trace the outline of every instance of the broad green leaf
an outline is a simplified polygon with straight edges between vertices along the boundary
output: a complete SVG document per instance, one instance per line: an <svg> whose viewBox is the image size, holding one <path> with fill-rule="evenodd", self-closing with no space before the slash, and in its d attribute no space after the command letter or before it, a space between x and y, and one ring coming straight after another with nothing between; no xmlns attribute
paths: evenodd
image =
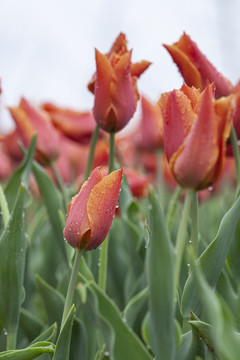
<svg viewBox="0 0 240 360"><path fill-rule="evenodd" d="M47 312L48 322L50 324L57 322L58 326L60 326L62 317L65 299L64 299L63 295L54 288L47 283L38 275L36 275L36 278L40 293L42 296L46 311Z"/></svg>
<svg viewBox="0 0 240 360"><path fill-rule="evenodd" d="M75 315L75 307L73 304L72 307L69 312L59 336L57 342L55 352L53 358L53 360L68 360L69 358L70 346L72 330L73 323Z"/></svg>
<svg viewBox="0 0 240 360"><path fill-rule="evenodd" d="M135 321L138 315L138 314L142 308L146 303L148 298L148 288L146 288L144 289L133 297L129 302L126 307L123 313L123 318L126 319L127 322L130 327L133 327Z"/></svg>
<svg viewBox="0 0 240 360"><path fill-rule="evenodd" d="M191 261L193 277L197 287L200 300L203 306L210 324L212 325L212 329L210 330L211 338L213 339L214 347L216 354L219 359L234 360L238 359L240 352L240 348L239 335L235 331L233 318L231 313L225 302L219 297L209 285L203 276L202 272L199 265L192 259Z"/></svg>
<svg viewBox="0 0 240 360"><path fill-rule="evenodd" d="M58 327L56 322L47 329L43 332L36 338L32 341L32 344L34 344L38 342L44 341L51 342L55 342L56 337L57 335L57 331Z"/></svg>
<svg viewBox="0 0 240 360"><path fill-rule="evenodd" d="M13 209L16 199L16 194L21 183L23 183L25 188L27 189L28 187L29 177L31 170L32 166L32 162L35 152L36 140L36 136L34 136L28 150L25 155L23 162L21 164L13 174L11 177L5 190L5 193L10 211Z"/></svg>
<svg viewBox="0 0 240 360"><path fill-rule="evenodd" d="M5 195L1 185L0 186L0 207L2 214L4 229L6 228L9 219L10 213L9 215L9 210Z"/></svg>
<svg viewBox="0 0 240 360"><path fill-rule="evenodd" d="M198 261L200 263L203 274L207 281L210 286L214 287L223 268L228 252L231 243L233 239L237 223L240 216L240 197L237 200L227 213L226 213L221 222L217 236L215 238L201 255ZM182 312L185 317L189 317L189 312L192 311L196 314L199 315L201 311L201 305L197 286L192 274L191 274L186 283L185 286L182 298Z"/></svg>
<svg viewBox="0 0 240 360"><path fill-rule="evenodd" d="M18 327L22 297L22 293L24 276L25 261L26 243L24 224L24 213L23 204L25 191L23 185L21 185L17 197L16 203L13 212L12 212L7 226L0 239L0 318L0 322L3 328L5 328L8 334L16 333Z"/></svg>
<svg viewBox="0 0 240 360"><path fill-rule="evenodd" d="M198 336L194 331L189 331L181 336L181 342L180 346L177 350L176 355L176 359L179 360L194 360L200 355L204 360L205 358L206 350L203 343L202 343L200 338Z"/></svg>
<svg viewBox="0 0 240 360"><path fill-rule="evenodd" d="M38 342L24 349L18 350L13 350L7 351L0 353L0 359L3 360L31 360L36 358L42 354L44 353L53 354L55 349L55 345L49 342Z"/></svg>
<svg viewBox="0 0 240 360"><path fill-rule="evenodd" d="M34 161L33 164L33 171L34 175L39 187L45 203L48 213L50 221L52 225L54 231L59 242L59 247L61 248L65 261L68 266L68 261L66 253L65 243L63 240L63 235L62 222L59 216L59 210L63 211L63 204L61 195L59 191L56 187L51 179L46 172L38 163Z"/></svg>
<svg viewBox="0 0 240 360"><path fill-rule="evenodd" d="M98 301L98 307L99 313L102 318L108 325L112 330L114 337L114 341L113 354L110 354L111 359L118 360L130 360L134 359L143 360L148 360L152 359L152 358L144 346L141 341L125 322L124 322L122 318L119 310L111 299L105 294L102 291L97 285L96 283L92 282L88 284L90 289L94 292L97 297ZM86 282L85 278L81 279Z"/></svg>
<svg viewBox="0 0 240 360"><path fill-rule="evenodd" d="M167 360L175 359L176 341L175 335L174 312L174 261L175 257L172 245L166 226L164 215L160 205L158 197L152 189L149 195L149 201L151 206L150 213L150 230L151 234L150 245L147 251L147 275L149 291L150 326L151 336L151 341L155 355L160 360L166 359Z"/></svg>

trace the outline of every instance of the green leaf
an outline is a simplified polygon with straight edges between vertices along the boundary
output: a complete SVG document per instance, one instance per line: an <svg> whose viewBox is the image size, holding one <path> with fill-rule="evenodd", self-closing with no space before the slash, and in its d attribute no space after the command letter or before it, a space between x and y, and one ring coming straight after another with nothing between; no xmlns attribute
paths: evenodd
<svg viewBox="0 0 240 360"><path fill-rule="evenodd" d="M231 313L229 309L223 300L219 297L217 295L204 278L199 265L191 258L191 262L193 277L197 287L200 299L210 323L212 326L212 331L210 331L210 335L213 340L214 344L214 349L218 358L220 359L233 360L238 359L240 350L239 334L235 330L233 323L233 318Z"/></svg>
<svg viewBox="0 0 240 360"><path fill-rule="evenodd" d="M9 335L17 332L19 320L24 276L25 260L26 244L26 240L24 226L24 213L23 204L25 191L23 185L20 188L18 193L15 207L11 215L7 226L0 239L0 318L0 322L3 328L5 328Z"/></svg>
<svg viewBox="0 0 240 360"><path fill-rule="evenodd" d="M38 275L36 275L36 278L40 293L41 293L47 314L48 319L48 323L51 324L55 322L57 322L57 323L60 328L61 323L64 305L65 300L62 294L56 290L56 289L51 286Z"/></svg>
<svg viewBox="0 0 240 360"><path fill-rule="evenodd" d="M113 302L98 286L95 282L90 282L92 283L88 283L89 288L94 292L98 300L98 307L99 313L102 318L107 325L111 327L114 342L113 347L113 354L109 356L115 360L130 360L134 359L143 360L148 360L152 359L152 358L144 346L141 341L137 336L123 320L119 310ZM83 281L87 282L86 281L83 277Z"/></svg>
<svg viewBox="0 0 240 360"><path fill-rule="evenodd" d="M32 161L35 153L36 141L36 136L34 136L32 140L28 150L23 161L16 171L15 171L11 177L5 190L5 193L10 211L13 209L16 199L16 194L21 183L23 183L25 188L27 189L28 187L29 176L31 171L32 165Z"/></svg>
<svg viewBox="0 0 240 360"><path fill-rule="evenodd" d="M168 360L175 359L176 341L175 335L174 312L174 261L175 257L173 247L166 228L164 215L160 205L158 197L154 191L152 190L149 195L149 199L151 207L150 214L150 219L151 223L150 228L151 235L150 246L147 250L147 275L149 290L150 325L151 335L151 341L153 348L155 354L159 360L165 359Z"/></svg>
<svg viewBox="0 0 240 360"><path fill-rule="evenodd" d="M56 337L57 335L57 331L58 327L56 322L48 328L43 332L36 338L32 341L32 344L34 344L38 342L44 341L51 342L55 342Z"/></svg>
<svg viewBox="0 0 240 360"><path fill-rule="evenodd" d="M5 195L3 191L1 184L0 187L0 209L1 207L3 221L4 229L6 228L9 219L10 213L9 215L9 210Z"/></svg>
<svg viewBox="0 0 240 360"><path fill-rule="evenodd" d="M50 221L52 225L54 231L59 242L59 247L60 247L67 265L69 266L67 257L66 252L65 243L63 240L63 236L62 221L59 215L59 211L64 211L63 206L62 198L60 193L51 179L46 172L38 163L34 161L33 164L33 171L34 175L39 187L45 203Z"/></svg>
<svg viewBox="0 0 240 360"><path fill-rule="evenodd" d="M54 355L53 360L67 360L69 359L70 345L71 339L72 329L75 313L75 307L73 304L70 310L63 327L60 333L59 337L57 341L56 348Z"/></svg>
<svg viewBox="0 0 240 360"><path fill-rule="evenodd" d="M221 222L217 236L215 238L201 255L198 261L200 263L203 274L207 281L210 286L214 287L223 268L228 252L231 243L233 239L237 223L240 216L240 197L237 200L227 213L226 213ZM200 314L202 308L198 292L198 288L192 274L191 274L188 279L185 285L183 294L182 299L182 312L185 317L189 317L189 312L192 311L198 315Z"/></svg>
<svg viewBox="0 0 240 360"><path fill-rule="evenodd" d="M0 359L3 360L31 360L36 358L42 354L44 353L53 354L55 349L55 345L51 343L47 342L39 342L24 349L18 350L13 350L7 351L0 353Z"/></svg>
<svg viewBox="0 0 240 360"><path fill-rule="evenodd" d="M142 308L146 303L148 298L148 288L145 288L140 292L135 295L129 302L126 307L123 313L123 318L126 319L127 322L130 327L132 327L139 313Z"/></svg>

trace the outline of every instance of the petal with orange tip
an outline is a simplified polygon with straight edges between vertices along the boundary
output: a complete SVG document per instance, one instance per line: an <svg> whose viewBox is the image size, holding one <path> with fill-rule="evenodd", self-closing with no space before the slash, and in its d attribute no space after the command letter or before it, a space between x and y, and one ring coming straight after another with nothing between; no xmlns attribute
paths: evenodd
<svg viewBox="0 0 240 360"><path fill-rule="evenodd" d="M105 55L101 53L97 49L95 50L97 70L97 75L94 92L95 98L93 112L95 118L100 127L104 127L105 121L111 109L111 84L113 76L113 69L109 61Z"/></svg>
<svg viewBox="0 0 240 360"><path fill-rule="evenodd" d="M191 61L175 44L171 46L169 45L164 44L163 46L164 46L171 56L173 60L177 66L181 74L188 86L193 86L203 91L203 87L200 73L196 67Z"/></svg>
<svg viewBox="0 0 240 360"><path fill-rule="evenodd" d="M102 180L95 185L90 194L87 205L87 213L91 231L88 245L85 250L91 250L96 248L103 242L107 235L110 229L113 220L118 199L121 187L122 176L123 170L117 170L102 178Z"/></svg>
<svg viewBox="0 0 240 360"><path fill-rule="evenodd" d="M144 71L151 65L151 62L145 60L141 60L143 61L137 63L131 64L131 76L133 76L139 78Z"/></svg>
<svg viewBox="0 0 240 360"><path fill-rule="evenodd" d="M209 81L210 83L214 82L216 86L216 98L229 95L232 90L232 86L229 80L227 79L220 73L216 69L199 49L196 43L185 33L181 37L179 41L175 43L171 46L165 44L164 46L168 51L179 69L186 82L189 86L194 86L202 91L207 85Z"/></svg>

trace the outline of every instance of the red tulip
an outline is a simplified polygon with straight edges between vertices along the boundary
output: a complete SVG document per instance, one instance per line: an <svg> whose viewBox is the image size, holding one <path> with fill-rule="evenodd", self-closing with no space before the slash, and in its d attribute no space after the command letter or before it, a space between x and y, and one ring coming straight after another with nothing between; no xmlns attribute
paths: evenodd
<svg viewBox="0 0 240 360"><path fill-rule="evenodd" d="M173 175L178 183L185 188L191 188L196 190L200 190L208 187L215 183L220 176L223 170L225 157L226 140L229 136L231 129L235 108L235 97L232 95L215 100L213 85L208 85L202 93L195 89L184 85L180 90L176 90L162 94L159 103L162 110L164 121L164 142L166 155Z"/></svg>
<svg viewBox="0 0 240 360"><path fill-rule="evenodd" d="M48 114L42 110L36 108L23 98L20 103L18 107L10 107L9 109L12 116L17 126L17 129L22 139L25 146L28 147L30 143L33 136L37 133L36 157L38 161L44 165L48 164L50 161L54 160L58 157L60 150L59 138L58 134L52 124Z"/></svg>
<svg viewBox="0 0 240 360"><path fill-rule="evenodd" d="M93 112L96 121L101 128L108 132L115 132L121 130L128 122L132 117L136 109L137 103L139 96L136 85L137 78L145 71L150 64L149 62L145 61L135 64L131 64L131 57L132 51L128 51L126 45L126 39L124 34L120 34L109 53L105 55L96 50L95 52L96 58L96 64L97 70L88 86L91 91L94 91L95 98Z"/></svg>
<svg viewBox="0 0 240 360"><path fill-rule="evenodd" d="M176 64L185 81L188 86L193 86L203 91L206 86L210 83L214 82L216 87L216 98L229 95L232 90L232 86L229 80L228 80L220 73L216 69L201 52L198 47L196 43L191 40L190 36L185 33L181 36L180 40L172 45L164 45L164 46L170 54L173 60Z"/></svg>
<svg viewBox="0 0 240 360"><path fill-rule="evenodd" d="M105 239L110 229L113 220L121 186L122 174L122 170L117 170L104 177L101 171L101 167L94 168L94 170L88 180L83 185L80 191L72 200L69 205L65 229L64 230L64 237L72 247L76 248L82 251L92 250L98 247Z"/></svg>

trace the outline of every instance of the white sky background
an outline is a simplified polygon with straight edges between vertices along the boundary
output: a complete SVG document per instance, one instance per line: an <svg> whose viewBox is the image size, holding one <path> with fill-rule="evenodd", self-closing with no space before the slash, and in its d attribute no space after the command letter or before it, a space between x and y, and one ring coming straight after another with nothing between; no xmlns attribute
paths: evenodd
<svg viewBox="0 0 240 360"><path fill-rule="evenodd" d="M182 83L182 79L166 50L162 47L163 43L171 44L179 39L183 32L186 31L212 63L235 84L240 78L240 1L232 0L101 0L0 0L0 76L2 80L3 93L1 101L2 107L18 105L21 95L36 103L51 101L61 106L71 107L81 110L91 109L93 105L93 96L87 89L87 84L95 70L94 47L103 52L107 52L120 31L126 33L129 48L133 48L133 63L145 59L151 61L152 65L142 76L138 84L139 90L153 100L157 100L161 92L179 88ZM0 130L4 129L9 122L8 111L1 110Z"/></svg>

